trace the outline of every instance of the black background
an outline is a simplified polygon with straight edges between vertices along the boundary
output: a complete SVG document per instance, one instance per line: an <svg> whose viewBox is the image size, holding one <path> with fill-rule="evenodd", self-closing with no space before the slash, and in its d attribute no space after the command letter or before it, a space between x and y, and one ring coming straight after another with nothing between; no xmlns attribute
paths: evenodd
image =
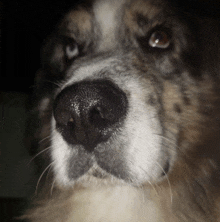
<svg viewBox="0 0 220 222"><path fill-rule="evenodd" d="M1 49L1 62L0 85L0 91L31 92L34 82L34 76L40 65L40 50L44 39L53 31L54 27L64 13L72 7L73 7L75 3L80 1L74 0L70 1L64 0L60 1L56 0L52 1L38 0L10 0L12 1L2 2L0 7L1 13Z"/></svg>

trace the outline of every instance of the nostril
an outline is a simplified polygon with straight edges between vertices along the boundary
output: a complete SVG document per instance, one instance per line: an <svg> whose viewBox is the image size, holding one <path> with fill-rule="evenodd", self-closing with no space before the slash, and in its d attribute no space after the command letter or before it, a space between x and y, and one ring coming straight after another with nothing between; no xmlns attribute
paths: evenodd
<svg viewBox="0 0 220 222"><path fill-rule="evenodd" d="M56 112L54 112L54 116L57 124L60 125L67 126L69 122L70 122L74 122L73 121L72 116L71 118L71 113L69 111L61 110L56 110ZM72 120L72 121L71 120L72 119Z"/></svg>
<svg viewBox="0 0 220 222"><path fill-rule="evenodd" d="M104 117L102 109L99 107L96 107L92 108L89 114L89 119L90 117L91 122L97 122L103 119L104 119Z"/></svg>
<svg viewBox="0 0 220 222"><path fill-rule="evenodd" d="M111 108L107 109L109 108L97 107L97 109L99 112L102 119L107 119L105 120L112 122L110 121L114 121L115 114L114 116L113 112L114 112Z"/></svg>
<svg viewBox="0 0 220 222"><path fill-rule="evenodd" d="M105 119L104 110L102 107L98 106L92 109L92 114L96 116L101 117L103 119Z"/></svg>
<svg viewBox="0 0 220 222"><path fill-rule="evenodd" d="M97 127L103 127L107 126L113 122L114 120L114 113L113 115L112 110L107 110L109 109L99 106L95 106L97 107L92 108L89 114L89 120L91 123L93 125Z"/></svg>
<svg viewBox="0 0 220 222"><path fill-rule="evenodd" d="M68 122L67 125L71 130L74 130L76 124L73 118L71 117Z"/></svg>

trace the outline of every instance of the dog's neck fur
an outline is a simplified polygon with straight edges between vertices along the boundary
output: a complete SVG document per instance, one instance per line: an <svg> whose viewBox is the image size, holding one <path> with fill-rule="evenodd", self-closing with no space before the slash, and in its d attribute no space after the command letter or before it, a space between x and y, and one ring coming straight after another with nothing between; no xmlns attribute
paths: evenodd
<svg viewBox="0 0 220 222"><path fill-rule="evenodd" d="M42 207L47 215L43 216L45 222L55 220L52 218L60 218L61 221L66 217L66 222L97 222L101 221L112 222L118 221L123 222L132 222L136 221L141 222L175 222L177 221L169 217L172 215L168 212L172 212L168 209L170 198L167 202L159 200L157 191L153 189L151 191L146 189L136 188L129 186L107 186L101 187L97 187L76 189L76 192L68 193L72 191L63 191L55 197L56 201L48 203ZM59 205L57 199L60 199ZM48 213L49 210L54 212ZM166 206L166 210L162 208Z"/></svg>
<svg viewBox="0 0 220 222"><path fill-rule="evenodd" d="M86 187L77 187L68 190L64 190L61 188L54 188L51 195L50 188L46 196L43 191L43 198L37 208L29 211L25 218L29 218L29 214L34 221L48 222L55 221L78 222L114 222L118 221L123 222L178 222L177 218L171 213L171 194L169 188L165 191L164 188L155 188L150 185L149 189L133 187L128 185L96 185L98 186ZM50 198L46 198L49 194Z"/></svg>
<svg viewBox="0 0 220 222"><path fill-rule="evenodd" d="M34 208L30 209L23 218L31 220L29 221L42 222L60 221L71 222L114 222L118 221L123 222L177 222L184 221L205 222L209 221L220 222L220 218L212 213L204 216L204 210L206 209L201 208L201 213L195 211L196 206L190 201L190 194L186 193L188 189L177 189L178 185L171 191L169 184L164 183L158 186L151 185L147 187L134 187L127 185L100 185L88 187L75 187L68 190L60 188L54 187L52 191L50 186L49 191L41 193L42 199L36 202ZM219 207L210 203L214 212L218 214Z"/></svg>
<svg viewBox="0 0 220 222"><path fill-rule="evenodd" d="M151 199L150 194L147 194L146 191L140 191L132 187L115 186L117 187L111 187L98 189L96 188L82 190L73 195L72 199L73 203L78 203L74 210L70 215L70 221L83 222L106 221L112 222L115 221L125 222L134 221L138 221L143 222L147 221L156 222L163 221L156 205Z"/></svg>

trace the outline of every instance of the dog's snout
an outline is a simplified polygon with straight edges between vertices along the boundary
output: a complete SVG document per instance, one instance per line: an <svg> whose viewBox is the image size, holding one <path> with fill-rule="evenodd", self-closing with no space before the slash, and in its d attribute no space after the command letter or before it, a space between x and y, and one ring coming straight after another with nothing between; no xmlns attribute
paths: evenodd
<svg viewBox="0 0 220 222"><path fill-rule="evenodd" d="M74 145L77 144L83 145L87 150L91 151L100 143L107 140L122 122L122 121L126 115L128 103L125 93L118 87L109 80L97 80L95 81L85 81L74 84L65 88L57 97L54 104L54 117L56 121L56 126L59 131L67 142Z"/></svg>

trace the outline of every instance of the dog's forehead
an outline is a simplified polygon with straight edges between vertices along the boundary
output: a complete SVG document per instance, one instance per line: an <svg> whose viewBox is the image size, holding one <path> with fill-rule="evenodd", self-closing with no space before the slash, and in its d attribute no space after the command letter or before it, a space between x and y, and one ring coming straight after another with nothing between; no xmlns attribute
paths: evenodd
<svg viewBox="0 0 220 222"><path fill-rule="evenodd" d="M100 43L100 48L105 47L110 47L113 43L117 42L118 34L122 28L128 28L132 32L141 32L141 22L138 21L152 21L160 14L161 10L162 3L158 0L154 1L150 0L96 0L88 7L80 7L69 12L66 16L62 25L64 24L67 31L73 37L79 39L83 41L85 38L89 38L95 34L97 35ZM155 21L159 22L158 17Z"/></svg>
<svg viewBox="0 0 220 222"><path fill-rule="evenodd" d="M101 33L101 43L99 47L100 49L108 47L111 47L112 43L116 40L117 24L120 20L119 16L125 1L126 0L121 0L103 1L99 0L97 1L96 1L93 8L94 12L95 20L97 23L99 27L99 29Z"/></svg>

